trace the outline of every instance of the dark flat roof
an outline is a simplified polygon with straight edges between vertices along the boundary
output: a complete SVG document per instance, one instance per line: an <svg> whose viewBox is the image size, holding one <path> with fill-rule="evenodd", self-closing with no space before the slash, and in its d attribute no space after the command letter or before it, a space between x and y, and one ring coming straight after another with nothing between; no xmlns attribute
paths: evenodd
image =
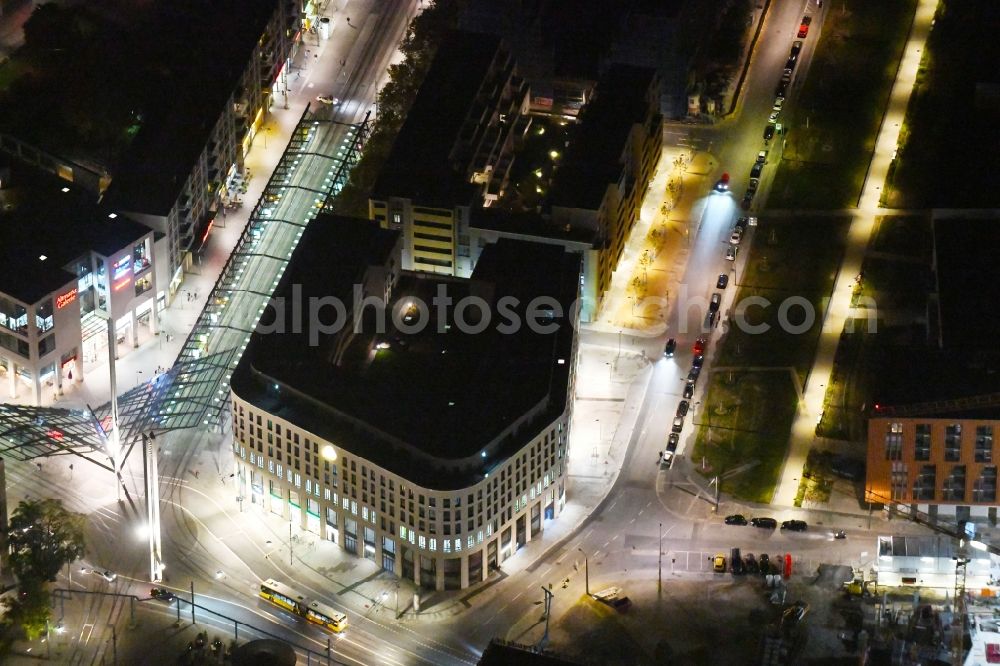
<svg viewBox="0 0 1000 666"><path fill-rule="evenodd" d="M0 291L30 304L74 280L74 275L63 267L91 250L108 257L151 232L148 228L122 215L110 220L107 209L96 203L94 194L49 174L18 162L11 162L9 183L0 191L4 206L0 206ZM43 261L38 258L43 255L48 257Z"/></svg>
<svg viewBox="0 0 1000 666"><path fill-rule="evenodd" d="M584 108L580 123L554 179L550 203L554 206L595 210L599 207L608 185L617 182L624 166L620 161L630 130L635 123L644 123L651 108L646 96L656 75L656 70L615 63L606 72L597 86L593 100Z"/></svg>
<svg viewBox="0 0 1000 666"><path fill-rule="evenodd" d="M471 227L513 234L519 234L587 244L592 244L595 239L595 232L583 228L560 226L538 213L532 212L514 212L495 207L485 208L476 206L470 209L469 222Z"/></svg>
<svg viewBox="0 0 1000 666"><path fill-rule="evenodd" d="M455 303L468 294L481 294L489 304L504 295L516 296L522 304L513 308L523 316L525 305L536 296L547 295L556 299L569 314L578 289L580 257L557 246L503 239L486 247L471 280L439 279L404 273L394 293L394 302L420 297L428 305L430 326L419 332L401 332L389 321L385 334L375 334L373 309L368 309L363 331L354 337L338 365L333 362L336 334L319 335L317 344L309 345L307 327L300 333L254 334L230 382L235 394L266 411L288 420L425 487L447 489L466 487L548 425L565 408L574 331L566 317L556 318L555 332L533 332L526 325L507 335L496 329L504 320L493 311L491 324L481 333L464 332L453 317ZM296 283L303 297L349 293L365 268L364 256L374 247L385 247L397 234L366 222L335 217L322 224L319 217L306 230L274 295L287 297ZM475 455L526 412L541 403L543 407L536 417L500 443L498 450L486 459L461 467L458 461ZM438 309L432 301L441 285L454 302L448 311L449 328L438 331ZM375 350L378 342L388 342L389 349ZM365 428L351 425L360 420Z"/></svg>
<svg viewBox="0 0 1000 666"><path fill-rule="evenodd" d="M982 348L997 349L1000 334L1000 266L997 262L997 251L1000 246L1000 219L971 219L950 218L934 220L934 237L943 344L946 348L966 350Z"/></svg>
<svg viewBox="0 0 1000 666"><path fill-rule="evenodd" d="M380 201L393 196L409 198L424 204L450 207L470 200L475 188L465 181L465 175L453 169L450 155L465 121L474 105L476 96L500 47L500 38L494 35L456 30L449 32L441 44L393 145L391 152L373 188L372 197Z"/></svg>
<svg viewBox="0 0 1000 666"><path fill-rule="evenodd" d="M149 71L159 79L159 98L146 101L147 117L120 164L116 166L106 201L116 209L166 216L179 197L186 181L250 59L252 51L281 0L191 0L182 3L170 2L157 3L157 10L133 31L134 38L144 41L139 50L158 65Z"/></svg>
<svg viewBox="0 0 1000 666"><path fill-rule="evenodd" d="M519 645L497 639L493 639L486 649L477 663L477 666L569 666L580 665L578 661L570 661L547 651L538 650L535 646Z"/></svg>

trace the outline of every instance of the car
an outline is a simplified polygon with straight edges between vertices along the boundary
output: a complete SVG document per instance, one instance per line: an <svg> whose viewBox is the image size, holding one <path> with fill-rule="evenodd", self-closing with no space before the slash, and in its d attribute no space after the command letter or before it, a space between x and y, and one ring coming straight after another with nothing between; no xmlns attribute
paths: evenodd
<svg viewBox="0 0 1000 666"><path fill-rule="evenodd" d="M717 573L726 573L726 559L724 554L719 553L714 556L713 561L713 571Z"/></svg>
<svg viewBox="0 0 1000 666"><path fill-rule="evenodd" d="M786 84L790 83L792 76L792 72L786 69L787 70L783 70L781 78L779 83L783 83Z"/></svg>
<svg viewBox="0 0 1000 666"><path fill-rule="evenodd" d="M685 385L683 392L683 396L685 399L689 399L693 397L695 387L695 383L692 381L688 381Z"/></svg>
<svg viewBox="0 0 1000 666"><path fill-rule="evenodd" d="M706 346L707 341L705 337L700 337L695 340L692 346L692 353L695 355L703 354Z"/></svg>
<svg viewBox="0 0 1000 666"><path fill-rule="evenodd" d="M752 178L757 178L761 175L764 164L757 161L752 168L750 174Z"/></svg>
<svg viewBox="0 0 1000 666"><path fill-rule="evenodd" d="M766 575L770 574L770 564L769 557L765 552L759 556L758 563L759 569L761 574Z"/></svg>
<svg viewBox="0 0 1000 666"><path fill-rule="evenodd" d="M719 180L717 182L714 189L719 192L723 192L729 190L729 185L730 177L728 173L723 173Z"/></svg>
<svg viewBox="0 0 1000 666"><path fill-rule="evenodd" d="M734 514L726 517L725 520L725 524L730 525L734 525L743 526L747 525L747 519L741 514Z"/></svg>
<svg viewBox="0 0 1000 666"><path fill-rule="evenodd" d="M686 400L682 400L679 404L677 410L676 415L682 418L687 415L690 407L690 403Z"/></svg>
<svg viewBox="0 0 1000 666"><path fill-rule="evenodd" d="M759 566L757 561L755 557L752 553L749 553L744 556L744 568L747 574L755 574L759 573Z"/></svg>
<svg viewBox="0 0 1000 666"><path fill-rule="evenodd" d="M732 548L730 556L730 567L732 575L741 575L745 573L743 565L743 559L741 556L739 548Z"/></svg>
<svg viewBox="0 0 1000 666"><path fill-rule="evenodd" d="M624 595L621 587L610 587L593 594L592 598L609 606L620 612L627 612L631 605L630 599Z"/></svg>
<svg viewBox="0 0 1000 666"><path fill-rule="evenodd" d="M697 380L700 373L701 367L692 367L688 374L687 379L690 382L695 383Z"/></svg>
<svg viewBox="0 0 1000 666"><path fill-rule="evenodd" d="M748 184L747 191L751 193L756 193L759 186L759 178L750 178Z"/></svg>
<svg viewBox="0 0 1000 666"><path fill-rule="evenodd" d="M773 124L777 122L780 112L774 111L772 111L768 118L769 123Z"/></svg>
<svg viewBox="0 0 1000 666"><path fill-rule="evenodd" d="M773 104L772 110L776 111L780 111L782 109L784 101L784 97L776 97L776 98Z"/></svg>
<svg viewBox="0 0 1000 666"><path fill-rule="evenodd" d="M776 87L775 92L775 96L785 98L790 81L790 80L782 80Z"/></svg>
<svg viewBox="0 0 1000 666"><path fill-rule="evenodd" d="M151 589L150 594L151 598L152 598L169 602L173 601L176 598L174 594L168 590L161 588L155 588L155 587Z"/></svg>
<svg viewBox="0 0 1000 666"><path fill-rule="evenodd" d="M742 232L738 228L733 230L730 237L729 242L734 245L738 245L742 238Z"/></svg>
<svg viewBox="0 0 1000 666"><path fill-rule="evenodd" d="M716 288L720 289L724 289L727 287L729 278L728 274L719 274L716 285Z"/></svg>
<svg viewBox="0 0 1000 666"><path fill-rule="evenodd" d="M683 418L678 416L673 419L671 430L673 434L674 433L678 434L682 432L683 428Z"/></svg>
<svg viewBox="0 0 1000 666"><path fill-rule="evenodd" d="M704 355L695 355L692 360L692 367L697 368L702 368L704 360Z"/></svg>
<svg viewBox="0 0 1000 666"><path fill-rule="evenodd" d="M791 49L790 54L797 56L800 52L802 48L803 43L800 41L794 41Z"/></svg>
<svg viewBox="0 0 1000 666"><path fill-rule="evenodd" d="M807 16L803 18L796 36L800 39L803 39L807 37L809 29L811 22L811 17Z"/></svg>
<svg viewBox="0 0 1000 666"><path fill-rule="evenodd" d="M764 150L760 150L756 158L756 163L762 164L766 162L768 151Z"/></svg>
<svg viewBox="0 0 1000 666"><path fill-rule="evenodd" d="M664 350L664 357L673 357L676 350L676 341L673 337L667 340Z"/></svg>
<svg viewBox="0 0 1000 666"><path fill-rule="evenodd" d="M94 572L108 582L114 582L117 578L117 574L109 570L102 571L96 571Z"/></svg>
<svg viewBox="0 0 1000 666"><path fill-rule="evenodd" d="M777 522L775 519L768 517L755 517L750 520L750 524L755 527L767 529L773 529L777 527Z"/></svg>
<svg viewBox="0 0 1000 666"><path fill-rule="evenodd" d="M746 216L740 216L735 223L735 227L740 229L741 231L745 232L748 225L749 218Z"/></svg>
<svg viewBox="0 0 1000 666"><path fill-rule="evenodd" d="M730 245L727 249L725 256L726 260L731 261L735 261L737 256L738 248L739 247Z"/></svg>
<svg viewBox="0 0 1000 666"><path fill-rule="evenodd" d="M675 452L679 442L679 435L675 433L669 433L668 437L666 450L671 453Z"/></svg>
<svg viewBox="0 0 1000 666"><path fill-rule="evenodd" d="M316 98L319 103L328 105L335 106L340 104L340 99L331 95L320 95Z"/></svg>
<svg viewBox="0 0 1000 666"><path fill-rule="evenodd" d="M749 210L752 203L753 197L753 193L747 192L744 196L743 200L742 200L740 205L743 210Z"/></svg>
<svg viewBox="0 0 1000 666"><path fill-rule="evenodd" d="M672 464L674 457L674 453L669 451L665 451L660 454L659 464L666 465L668 469L672 466Z"/></svg>
<svg viewBox="0 0 1000 666"><path fill-rule="evenodd" d="M718 312L709 311L706 315L704 321L703 327L703 331L707 333L715 326L716 320L718 316Z"/></svg>
<svg viewBox="0 0 1000 666"><path fill-rule="evenodd" d="M775 131L775 126L769 125L765 127L763 135L764 140L767 141L771 140L773 138Z"/></svg>
<svg viewBox="0 0 1000 666"><path fill-rule="evenodd" d="M785 70L789 69L794 70L795 64L796 66L797 56L792 56L786 61Z"/></svg>
<svg viewBox="0 0 1000 666"><path fill-rule="evenodd" d="M715 291L711 297L709 307L710 311L714 312L718 310L720 306L721 302L721 293Z"/></svg>
<svg viewBox="0 0 1000 666"><path fill-rule="evenodd" d="M807 522L800 520L787 520L781 523L781 530L797 531L801 532L807 530Z"/></svg>

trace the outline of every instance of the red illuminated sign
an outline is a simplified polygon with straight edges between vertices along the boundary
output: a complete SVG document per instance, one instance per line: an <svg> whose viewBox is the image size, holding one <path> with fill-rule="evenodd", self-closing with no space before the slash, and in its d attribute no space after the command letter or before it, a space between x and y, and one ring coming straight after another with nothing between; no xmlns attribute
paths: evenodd
<svg viewBox="0 0 1000 666"><path fill-rule="evenodd" d="M57 309L61 309L71 303L76 299L78 292L78 288L74 288L69 291L56 297L56 305Z"/></svg>
<svg viewBox="0 0 1000 666"><path fill-rule="evenodd" d="M118 281L113 284L113 291L119 291L130 283L131 283L131 276L126 276L126 277Z"/></svg>

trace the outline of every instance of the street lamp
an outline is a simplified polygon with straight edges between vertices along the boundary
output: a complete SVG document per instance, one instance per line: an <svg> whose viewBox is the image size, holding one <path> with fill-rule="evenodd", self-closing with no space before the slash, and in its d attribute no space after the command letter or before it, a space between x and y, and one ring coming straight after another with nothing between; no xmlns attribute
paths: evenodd
<svg viewBox="0 0 1000 666"><path fill-rule="evenodd" d="M590 596L589 589L589 562L588 558L586 554L582 549L578 547L578 551L582 554L584 554L585 560L585 590L587 595Z"/></svg>
<svg viewBox="0 0 1000 666"><path fill-rule="evenodd" d="M658 592L662 591L662 521L659 525L658 558Z"/></svg>

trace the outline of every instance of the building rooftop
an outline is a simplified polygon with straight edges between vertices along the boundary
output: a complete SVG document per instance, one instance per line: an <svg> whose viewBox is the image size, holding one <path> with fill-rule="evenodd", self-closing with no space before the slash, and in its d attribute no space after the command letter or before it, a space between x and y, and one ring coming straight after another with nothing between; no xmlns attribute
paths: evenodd
<svg viewBox="0 0 1000 666"><path fill-rule="evenodd" d="M944 348L966 351L981 349L996 349L1000 333L1000 272L995 253L1000 246L1000 219L966 219L951 218L934 220L934 246L940 307L940 324Z"/></svg>
<svg viewBox="0 0 1000 666"><path fill-rule="evenodd" d="M90 250L108 257L151 232L148 228L122 215L109 219L107 209L96 203L94 194L50 174L13 160L8 167L0 166L0 209L0 291L30 305L71 281L76 277L64 267Z"/></svg>
<svg viewBox="0 0 1000 666"><path fill-rule="evenodd" d="M451 155L461 130L474 105L475 99L500 48L500 38L493 35L461 31L451 31L442 42L392 147L391 153L373 188L372 197L382 201L392 196L409 198L430 205L452 207L457 203L470 201L476 189L466 181L464 171L467 165L460 165L456 171Z"/></svg>
<svg viewBox="0 0 1000 666"><path fill-rule="evenodd" d="M597 86L593 100L584 108L579 125L554 179L551 201L552 206L593 210L598 209L609 184L618 182L624 167L621 160L629 133L634 123L645 123L650 109L648 91L656 76L655 70L614 63L606 72Z"/></svg>
<svg viewBox="0 0 1000 666"><path fill-rule="evenodd" d="M142 37L144 57L158 65L151 73L158 81L153 98L145 101L146 115L142 126L120 163L113 170L115 175L106 195L108 204L116 209L166 216L180 195L185 183L236 85L250 61L251 54L280 0L190 0L183 3L156 3L156 10L132 32ZM157 40L148 40L148 34L156 34Z"/></svg>
<svg viewBox="0 0 1000 666"><path fill-rule="evenodd" d="M595 239L595 231L584 228L568 226L560 226L540 214L533 212L515 212L495 207L486 208L480 207L470 207L469 223L471 227L492 230L504 233L563 241L577 242L582 245L591 245Z"/></svg>
<svg viewBox="0 0 1000 666"><path fill-rule="evenodd" d="M320 334L310 345L308 324L298 333L254 334L230 383L236 396L428 488L448 489L469 486L544 428L565 408L575 331L567 315L553 317L556 331L534 332L526 324L506 332L501 325L510 318L494 306L503 295L520 300L511 310L523 318L527 303L539 296L551 296L570 314L578 288L580 258L559 246L504 240L487 246L470 280L438 279L404 273L395 289L390 307L413 313L401 304L421 301L427 305L426 327L417 326L419 319L407 319L394 326L390 316L382 333L377 332L375 308L367 307L361 328L340 354L345 338L335 333ZM308 226L274 296L290 298L293 284L300 290L302 303L312 296L350 297L366 266L365 254L378 254L397 242L396 233L356 219L321 217ZM479 296L488 305L491 319L480 333L463 326L455 316L455 305L465 296ZM453 304L445 310L434 300L443 289ZM464 321L473 322L478 307L467 308ZM324 321L332 320L332 309L325 310Z"/></svg>

